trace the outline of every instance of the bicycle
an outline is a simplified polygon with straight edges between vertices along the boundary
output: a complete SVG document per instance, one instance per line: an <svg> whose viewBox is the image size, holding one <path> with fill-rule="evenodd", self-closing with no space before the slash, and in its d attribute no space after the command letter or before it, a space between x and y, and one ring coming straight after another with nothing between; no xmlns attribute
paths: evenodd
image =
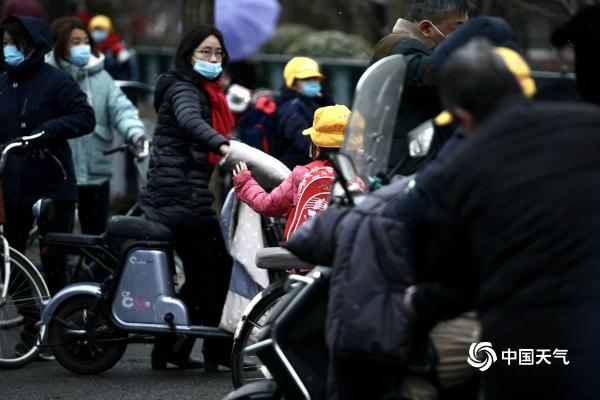
<svg viewBox="0 0 600 400"><path fill-rule="evenodd" d="M40 344L46 330L45 326L36 324L40 319L45 303L50 299L50 294L42 275L32 263L22 254L11 247L3 234L3 226L6 220L2 190L0 181L0 232L1 246L0 255L2 262L0 269L0 368L16 368L24 365L33 360L38 354ZM8 153L15 148L27 146L31 140L39 139L43 132L34 135L18 138L2 146L2 154L0 160L0 174L2 173Z"/></svg>

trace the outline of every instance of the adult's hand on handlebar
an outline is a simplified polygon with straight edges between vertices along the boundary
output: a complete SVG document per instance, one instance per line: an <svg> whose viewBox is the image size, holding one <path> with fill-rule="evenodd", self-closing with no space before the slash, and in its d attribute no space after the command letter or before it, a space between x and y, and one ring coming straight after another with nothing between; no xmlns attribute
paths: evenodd
<svg viewBox="0 0 600 400"><path fill-rule="evenodd" d="M144 150L144 142L146 141L145 136L142 132L136 132L131 138L131 143L135 146L137 150L142 151Z"/></svg>
<svg viewBox="0 0 600 400"><path fill-rule="evenodd" d="M149 143L144 134L140 132L133 134L131 141L133 148L133 155L136 160L140 161L148 157L149 153Z"/></svg>
<svg viewBox="0 0 600 400"><path fill-rule="evenodd" d="M239 162L235 167L233 171L233 175L236 176L244 171L248 171L248 168L245 162L241 161L243 162Z"/></svg>

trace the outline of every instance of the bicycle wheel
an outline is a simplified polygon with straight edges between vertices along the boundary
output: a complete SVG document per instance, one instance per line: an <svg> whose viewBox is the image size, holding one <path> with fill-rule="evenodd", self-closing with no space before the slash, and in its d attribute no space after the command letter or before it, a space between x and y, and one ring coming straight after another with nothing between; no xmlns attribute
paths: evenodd
<svg viewBox="0 0 600 400"><path fill-rule="evenodd" d="M244 348L257 342L257 335L268 318L270 313L282 297L287 293L284 288L285 279L281 279L268 286L260 295L262 297L251 310L248 315L239 331L239 335L234 340L232 351L232 378L234 387L238 388L247 383L258 381L272 378L268 370L257 356L244 353Z"/></svg>
<svg viewBox="0 0 600 400"><path fill-rule="evenodd" d="M39 327L35 325L41 318L43 307L42 301L50 297L48 290L40 274L32 263L20 253L11 248L9 252L10 260L10 273L6 298L2 298L1 294L4 288L6 273L4 265L0 265L0 368L16 368L26 364L36 356L39 350L39 345L45 331L45 326ZM3 257L1 250L0 257Z"/></svg>

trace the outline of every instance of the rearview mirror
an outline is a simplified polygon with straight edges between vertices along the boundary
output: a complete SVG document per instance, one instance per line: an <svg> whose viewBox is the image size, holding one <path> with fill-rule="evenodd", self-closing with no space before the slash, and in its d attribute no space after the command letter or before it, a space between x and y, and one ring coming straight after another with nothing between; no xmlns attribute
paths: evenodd
<svg viewBox="0 0 600 400"><path fill-rule="evenodd" d="M415 128L408 133L409 151L410 156L417 158L424 157L428 154L431 144L433 140L434 132L434 127L432 120L428 120Z"/></svg>

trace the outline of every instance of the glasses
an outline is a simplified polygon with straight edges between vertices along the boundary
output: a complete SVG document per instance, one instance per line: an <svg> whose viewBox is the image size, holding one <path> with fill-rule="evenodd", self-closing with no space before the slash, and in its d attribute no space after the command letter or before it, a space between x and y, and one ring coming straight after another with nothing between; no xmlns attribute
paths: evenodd
<svg viewBox="0 0 600 400"><path fill-rule="evenodd" d="M207 59L211 59L213 55L216 59L223 59L224 57L224 52L220 50L214 51L214 52L210 50L206 49L202 50L200 50L194 51L194 54L200 57Z"/></svg>

